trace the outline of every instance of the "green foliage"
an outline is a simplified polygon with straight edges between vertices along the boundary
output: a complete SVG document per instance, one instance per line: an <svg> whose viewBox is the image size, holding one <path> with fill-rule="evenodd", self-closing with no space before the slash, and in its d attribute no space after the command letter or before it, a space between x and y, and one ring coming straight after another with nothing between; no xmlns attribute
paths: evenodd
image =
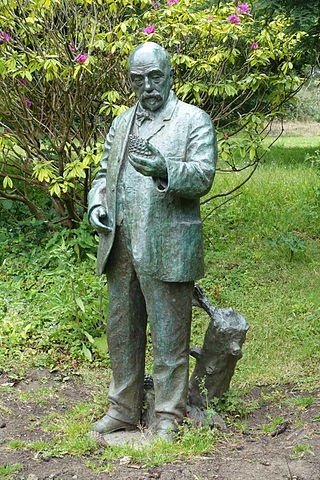
<svg viewBox="0 0 320 480"><path fill-rule="evenodd" d="M200 106L209 112L221 133L221 154L228 171L236 172L240 169L249 169L248 180L262 155L260 138L264 135L265 125L279 112L301 83L293 69L299 55L298 47L304 34L298 32L284 34L291 22L284 15L276 16L267 24L261 19L239 12L240 23L234 24L227 18L237 12L234 2L214 4L206 1L198 2L196 9L190 0L179 0L178 4L169 5L162 0L158 9L150 0L43 0L19 2L15 0L4 0L0 7L0 29L5 36L0 43L0 87L4 97L0 105L0 175L2 179L1 198L22 202L35 218L50 220L48 212L50 200L58 218L70 227L75 227L83 214L92 177L99 161L105 130L113 116L125 110L133 101L126 71L127 56L137 44L149 40L157 41L169 50L175 71L175 89L180 98ZM235 146L242 161L241 167L235 163ZM143 30L155 23L155 33L148 34ZM233 134L242 130L242 138L234 142Z"/></svg>
<svg viewBox="0 0 320 480"><path fill-rule="evenodd" d="M13 449L13 450L26 448L27 443L25 441L17 440L10 440L6 445L8 448Z"/></svg>
<svg viewBox="0 0 320 480"><path fill-rule="evenodd" d="M50 440L41 439L30 443L18 440L10 440L5 447L17 450L26 449L36 451L39 458L50 456L55 457L61 457L67 455L87 456L94 453L94 461L87 464L95 471L103 472L111 468L110 462L128 456L130 463L137 463L152 466L158 465L168 462L187 458L191 455L207 453L211 451L218 439L218 432L208 427L192 427L187 423L179 427L177 442L172 444L156 438L142 446L135 448L128 444L121 446L108 446L104 448L98 447L96 438L88 433L95 416L102 413L102 408L105 408L105 398L103 398L103 407L92 400L88 403L78 403L72 408L63 414L52 413L47 417L42 417L40 423L42 431L53 432Z"/></svg>
<svg viewBox="0 0 320 480"><path fill-rule="evenodd" d="M30 242L30 238L25 239L24 234L9 239L4 237L2 254L3 258L2 274L6 275L7 281L4 288L0 306L2 328L0 338L4 357L8 348L28 346L27 352L31 358L37 353L37 349L44 351L49 362L52 353L56 356L59 351L62 356L69 355L77 358L81 357L91 361L94 355L98 358L105 358L106 352L104 319L107 300L102 307L100 297L106 297L104 279L95 275L94 269L95 259L93 255L97 242L89 232L87 223L83 222L74 232L63 230L51 234L50 238L41 237L39 246ZM40 366L42 360L41 355L36 358ZM29 240L29 249L24 248Z"/></svg>
<svg viewBox="0 0 320 480"><path fill-rule="evenodd" d="M318 171L320 174L320 150L316 150L311 154L307 154L305 158L306 162L310 162L311 166L315 167Z"/></svg>
<svg viewBox="0 0 320 480"><path fill-rule="evenodd" d="M281 417L276 416L278 417L273 418L271 422L271 423L264 425L261 426L262 431L267 434L269 434L277 429L285 420Z"/></svg>
<svg viewBox="0 0 320 480"><path fill-rule="evenodd" d="M302 458L307 454L313 454L314 456L313 450L311 445L307 444L300 444L293 447L293 450L294 454L290 457L293 458Z"/></svg>
<svg viewBox="0 0 320 480"><path fill-rule="evenodd" d="M4 480L7 478L12 478L11 475L13 475L17 473L23 469L23 465L21 464L13 464L11 465L0 465L0 471L1 477Z"/></svg>
<svg viewBox="0 0 320 480"><path fill-rule="evenodd" d="M230 389L219 398L214 398L210 405L213 410L221 414L225 415L231 419L231 416L234 419L243 417L249 413L252 407L247 403L244 400L234 389Z"/></svg>
<svg viewBox="0 0 320 480"><path fill-rule="evenodd" d="M232 307L240 312L249 320L250 328L244 348L244 355L237 368L233 383L237 388L258 383L298 381L302 383L318 381L320 320L319 279L320 252L319 247L319 204L314 192L319 184L318 169L309 161L305 161L306 154L313 156L320 147L319 138L284 138L268 152L265 162L257 169L253 182L247 184L241 196L218 209L204 223L207 274L200 282L211 301L221 307ZM105 332L107 299L107 290L103 280L96 277L94 272L95 238L91 235L85 222L74 231L68 232L64 230L48 234L41 223L36 222L28 228L24 225L0 231L1 268L0 273L0 361L2 367L12 363L18 371L30 362L37 366L78 369L82 363L102 367L110 374ZM296 254L290 263L287 246L272 248L264 241L275 235L274 226L281 232L293 232L304 241L305 251ZM208 316L197 308L192 325L192 345L201 345L208 321ZM230 189L246 175L242 171L233 176L218 173L213 192ZM147 368L152 368L151 347L148 343ZM204 217L211 208L207 203L202 206Z"/></svg>
<svg viewBox="0 0 320 480"><path fill-rule="evenodd" d="M256 8L257 15L265 16L265 21L267 22L273 19L276 14L283 13L290 16L292 20L292 23L287 31L291 32L303 30L307 33L306 37L303 43L300 47L304 52L302 59L302 65L309 64L313 65L318 58L320 39L320 21L319 14L320 4L319 0L310 0L307 2L304 0L270 0L266 1L262 0L254 0L254 4Z"/></svg>
<svg viewBox="0 0 320 480"><path fill-rule="evenodd" d="M150 467L188 458L191 455L203 454L211 452L218 438L218 434L216 430L212 430L206 427L195 428L185 425L180 428L177 442L172 443L159 439L155 439L155 441L138 449L134 448L129 445L123 446L116 446L105 449L102 459L106 461L110 461L128 456L130 457L130 462L144 465Z"/></svg>
<svg viewBox="0 0 320 480"><path fill-rule="evenodd" d="M269 246L279 248L281 249L284 248L289 250L289 260L292 261L294 253L302 252L306 250L306 245L304 241L292 232L288 232L280 231L275 227L273 227L274 233L275 234L273 238L267 238L265 241Z"/></svg>
<svg viewBox="0 0 320 480"><path fill-rule="evenodd" d="M298 397L290 399L290 401L289 403L299 408L305 409L312 405L314 402L314 397L310 396L298 396Z"/></svg>
<svg viewBox="0 0 320 480"><path fill-rule="evenodd" d="M248 320L250 327L244 347L244 354L233 380L237 386L263 382L291 382L293 378L301 378L301 382L316 381L319 359L318 338L320 334L320 306L318 293L320 288L319 268L320 262L319 237L319 204L314 192L319 184L317 170L304 160L307 151L311 156L319 147L319 138L291 138L281 139L268 153L264 163L258 168L252 181L246 185L242 194L234 200L225 204L211 215L204 224L206 256L206 277L200 282L210 298L220 307L232 307L242 313ZM266 239L274 236L274 226L281 232L293 232L305 242L304 254L296 254L295 261L289 262L289 255L278 248L271 248L265 243ZM236 179L229 175L217 174L215 189L230 188L243 178L241 172ZM205 204L202 211L205 217L212 207ZM206 320L203 314L196 320L199 325ZM200 332L193 341L197 344L201 344Z"/></svg>

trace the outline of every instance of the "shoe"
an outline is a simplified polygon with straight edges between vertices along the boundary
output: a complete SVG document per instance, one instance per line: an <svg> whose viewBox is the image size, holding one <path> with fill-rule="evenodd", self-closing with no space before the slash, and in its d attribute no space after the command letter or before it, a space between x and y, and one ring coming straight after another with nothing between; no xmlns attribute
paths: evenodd
<svg viewBox="0 0 320 480"><path fill-rule="evenodd" d="M138 427L137 426L111 417L107 414L98 421L93 424L92 425L92 430L103 434L107 434L121 430L132 431L130 430L134 430Z"/></svg>
<svg viewBox="0 0 320 480"><path fill-rule="evenodd" d="M171 420L167 419L160 419L157 426L156 430L155 434L156 433L157 437L168 442L172 443L175 439L175 438L177 431L177 425L176 421Z"/></svg>

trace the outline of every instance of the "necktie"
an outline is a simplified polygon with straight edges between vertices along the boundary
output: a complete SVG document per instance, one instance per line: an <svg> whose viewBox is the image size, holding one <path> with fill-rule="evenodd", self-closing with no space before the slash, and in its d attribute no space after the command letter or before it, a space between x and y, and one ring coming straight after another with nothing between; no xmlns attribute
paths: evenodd
<svg viewBox="0 0 320 480"><path fill-rule="evenodd" d="M136 119L138 126L142 126L140 125L146 120L153 120L154 117L153 117L152 113L146 110L140 108L137 112L136 115Z"/></svg>

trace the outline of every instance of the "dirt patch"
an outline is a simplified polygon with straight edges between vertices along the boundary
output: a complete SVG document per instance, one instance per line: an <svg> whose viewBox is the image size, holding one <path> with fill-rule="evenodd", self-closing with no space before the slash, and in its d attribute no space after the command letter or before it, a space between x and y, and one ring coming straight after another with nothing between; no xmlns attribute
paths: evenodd
<svg viewBox="0 0 320 480"><path fill-rule="evenodd" d="M0 466L18 464L22 465L21 470L11 475L0 475L0 479L43 480L47 479L64 480L76 479L81 480L109 479L125 480L129 479L194 480L320 480L320 400L318 392L302 392L289 386L257 387L245 398L246 404L255 406L251 413L239 420L237 425L229 428L228 434L222 435L220 441L209 455L195 456L186 461L181 461L156 467L149 468L133 463L130 457L114 462L112 472L94 473L85 463L94 460L94 454L83 457L65 455L60 458L39 455L37 451L21 447L16 449L9 448L8 443L14 441L34 442L39 441L49 441L57 434L33 426L40 424L43 417L50 415L62 414L81 402L89 402L96 387L86 386L81 378L71 378L65 382L60 374L52 374L45 370L34 370L23 381L14 381L4 373L0 377Z"/></svg>
<svg viewBox="0 0 320 480"><path fill-rule="evenodd" d="M288 136L298 136L309 137L320 136L320 123L317 122L287 121L282 124L279 122L273 122L270 134L273 136L276 136L280 134L283 127L283 135Z"/></svg>

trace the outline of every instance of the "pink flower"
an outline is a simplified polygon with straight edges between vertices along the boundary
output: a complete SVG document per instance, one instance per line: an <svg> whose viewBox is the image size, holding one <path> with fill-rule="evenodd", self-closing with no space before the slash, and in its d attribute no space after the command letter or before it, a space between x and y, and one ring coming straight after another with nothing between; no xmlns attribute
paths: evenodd
<svg viewBox="0 0 320 480"><path fill-rule="evenodd" d="M32 104L30 99L27 97L25 99L25 104L26 108L30 109Z"/></svg>
<svg viewBox="0 0 320 480"><path fill-rule="evenodd" d="M155 27L153 26L148 26L150 27L146 27L143 32L146 34L151 34L155 32Z"/></svg>
<svg viewBox="0 0 320 480"><path fill-rule="evenodd" d="M237 13L247 14L250 15L250 8L248 4L244 3L245 4L239 4L237 7Z"/></svg>
<svg viewBox="0 0 320 480"><path fill-rule="evenodd" d="M212 20L213 17L210 15L208 15L207 18L208 20Z"/></svg>
<svg viewBox="0 0 320 480"><path fill-rule="evenodd" d="M21 85L26 85L27 83L26 79L24 78L19 78L18 81Z"/></svg>
<svg viewBox="0 0 320 480"><path fill-rule="evenodd" d="M178 4L178 0L167 0L166 4L167 2L167 6L168 4L170 6L174 4Z"/></svg>
<svg viewBox="0 0 320 480"><path fill-rule="evenodd" d="M81 54L77 56L75 60L80 64L81 64L85 63L88 57L88 56L84 54Z"/></svg>
<svg viewBox="0 0 320 480"><path fill-rule="evenodd" d="M8 42L12 39L11 38L6 32L0 32L0 42Z"/></svg>
<svg viewBox="0 0 320 480"><path fill-rule="evenodd" d="M250 46L251 49L255 49L259 48L259 44L257 42L253 42Z"/></svg>
<svg viewBox="0 0 320 480"><path fill-rule="evenodd" d="M227 18L228 21L234 24L239 24L240 22L240 18L234 14L232 15L231 15L228 17Z"/></svg>
<svg viewBox="0 0 320 480"><path fill-rule="evenodd" d="M227 139L228 139L229 135L229 132L224 132L223 135L224 138Z"/></svg>
<svg viewBox="0 0 320 480"><path fill-rule="evenodd" d="M152 7L157 10L157 9L161 8L161 6L160 2L156 1L157 0L152 0Z"/></svg>

